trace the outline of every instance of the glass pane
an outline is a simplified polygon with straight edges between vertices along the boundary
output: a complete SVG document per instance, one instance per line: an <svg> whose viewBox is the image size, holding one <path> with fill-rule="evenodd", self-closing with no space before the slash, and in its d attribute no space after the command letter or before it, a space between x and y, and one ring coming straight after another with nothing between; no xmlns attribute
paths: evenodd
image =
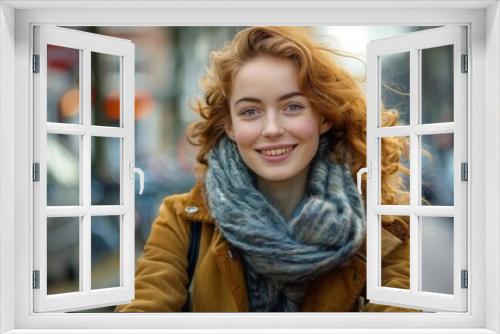
<svg viewBox="0 0 500 334"><path fill-rule="evenodd" d="M62 218L47 218L47 293L50 294L73 292L79 291L79 217L66 217Z"/></svg>
<svg viewBox="0 0 500 334"><path fill-rule="evenodd" d="M453 167L454 163L453 154L454 139L453 134L437 134L435 135L427 135L421 136L422 144L422 205L450 206L454 206L454 172Z"/></svg>
<svg viewBox="0 0 500 334"><path fill-rule="evenodd" d="M398 120L393 117L389 117L385 115L381 114L381 126L408 125L410 122L410 52L380 56L380 81L381 85L380 90L382 104L385 109L400 116Z"/></svg>
<svg viewBox="0 0 500 334"><path fill-rule="evenodd" d="M409 137L385 137L381 139L381 158L380 165L381 177L380 188L380 203L383 205L410 205L410 187L409 178L410 174L409 145ZM389 183L392 187L384 187L384 183Z"/></svg>
<svg viewBox="0 0 500 334"><path fill-rule="evenodd" d="M96 137L92 137L91 151L92 157L92 168L91 173L92 177L91 192L91 205L120 205L120 172L121 150L121 138Z"/></svg>
<svg viewBox="0 0 500 334"><path fill-rule="evenodd" d="M79 123L80 120L79 66L80 50L52 45L47 45L47 122L75 123Z"/></svg>
<svg viewBox="0 0 500 334"><path fill-rule="evenodd" d="M79 205L79 175L80 165L79 167L80 136L56 134L47 134L47 206L70 205Z"/></svg>
<svg viewBox="0 0 500 334"><path fill-rule="evenodd" d="M453 45L445 46L421 50L422 64L421 102L422 110L421 120L423 124L428 123L453 122L453 92L454 88L453 61Z"/></svg>
<svg viewBox="0 0 500 334"><path fill-rule="evenodd" d="M421 240L422 262L422 291L444 293L449 294L453 294L453 230L454 225L452 217L420 217L421 227Z"/></svg>
<svg viewBox="0 0 500 334"><path fill-rule="evenodd" d="M380 286L404 289L410 289L410 258L409 237L403 241L407 247L402 247L399 237L404 239L404 235L409 236L409 228L410 216L398 216L380 215L381 223L381 247L380 251L381 257L381 277ZM398 273L397 278L394 274L393 265L396 260L398 264Z"/></svg>
<svg viewBox="0 0 500 334"><path fill-rule="evenodd" d="M92 76L91 84L94 97L92 103L92 125L107 126L120 126L121 107L120 100L120 57L101 53L91 52Z"/></svg>
<svg viewBox="0 0 500 334"><path fill-rule="evenodd" d="M91 276L91 288L96 289L114 287L120 286L120 216L93 216L91 226L91 261L92 265Z"/></svg>

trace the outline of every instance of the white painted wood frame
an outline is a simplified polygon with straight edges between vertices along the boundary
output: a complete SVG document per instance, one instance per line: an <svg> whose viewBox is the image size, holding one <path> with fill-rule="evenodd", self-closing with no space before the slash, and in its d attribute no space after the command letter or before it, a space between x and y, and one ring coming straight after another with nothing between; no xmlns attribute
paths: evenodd
<svg viewBox="0 0 500 334"><path fill-rule="evenodd" d="M372 172L367 185L367 274L367 298L376 303L418 308L430 311L454 311L465 312L467 308L467 289L461 287L461 270L467 270L467 182L461 180L460 166L462 162L467 162L467 135L466 131L467 107L467 74L461 71L461 56L467 54L467 31L465 26L448 26L421 31L386 39L371 41L368 46L367 139L367 161L372 167ZM453 46L453 91L453 122L430 124L421 124L422 104L422 89L421 58L422 50L449 45ZM436 293L423 291L421 284L422 270L422 238L420 217L453 217L453 294ZM437 206L421 205L422 176L422 154L421 135L453 133L454 206ZM381 286L381 215L399 215L410 216L410 288L405 290ZM410 124L405 126L389 127L381 127L381 91L382 81L381 57L401 53L409 53L409 65ZM410 161L410 205L381 205L381 138L403 136L409 137Z"/></svg>
<svg viewBox="0 0 500 334"><path fill-rule="evenodd" d="M500 175L500 134L498 130L500 97L500 8L497 0L429 1L370 1L362 0L340 1L245 1L133 1L35 1L3 0L0 4L0 157L0 333L187 333L500 333L500 224ZM31 236L32 213L31 150L32 133L31 106L28 97L32 94L30 75L30 45L31 27L35 24L88 25L239 25L254 24L333 25L421 25L468 24L471 29L471 84L469 88L468 142L470 182L469 186L468 221L471 232L468 236L468 252L470 273L468 309L467 313L407 314L110 314L33 314L31 298Z"/></svg>
<svg viewBox="0 0 500 334"><path fill-rule="evenodd" d="M39 270L39 288L33 290L34 312L61 311L72 311L129 302L134 296L134 274L135 270L134 239L135 210L134 205L134 179L129 176L128 166L134 159L134 46L131 41L51 26L35 26L34 31L34 53L40 57L39 73L33 73L34 113L34 161L40 164L39 182L34 182L34 237L33 270ZM79 124L47 123L47 82L48 44L77 50L79 57ZM79 221L79 291L54 294L48 294L47 279L47 248L48 218L55 217L77 217ZM79 206L47 206L47 134L60 134L76 136L79 144ZM91 125L91 54L93 53L119 56L120 68L120 128ZM120 262L120 286L102 289L92 289L91 236L92 217L114 215L119 216ZM102 136L120 139L120 205L107 205L103 206L91 205L91 139L95 136Z"/></svg>

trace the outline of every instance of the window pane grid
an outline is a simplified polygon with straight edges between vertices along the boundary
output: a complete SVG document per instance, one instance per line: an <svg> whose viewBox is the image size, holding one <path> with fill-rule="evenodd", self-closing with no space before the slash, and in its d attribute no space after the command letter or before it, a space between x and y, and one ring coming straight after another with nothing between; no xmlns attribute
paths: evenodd
<svg viewBox="0 0 500 334"><path fill-rule="evenodd" d="M91 201L91 138L96 137L117 138L121 139L127 136L127 129L91 125L91 73L91 52L87 49L80 49L79 65L80 69L79 82L80 92L79 97L81 109L79 116L81 124L73 124L50 122L46 122L46 135L52 134L75 135L80 135L79 154L79 200L80 208L76 208L71 206L67 208L60 208L56 206L47 206L47 216L60 217L75 215L82 216L89 214L94 215L98 214L102 215L123 214L123 207L117 209L114 205L104 206L100 209L92 208ZM121 171L120 183L124 184L123 171L123 163L120 163L120 173ZM123 160L122 145L120 145L120 162ZM123 195L120 191L120 203L123 203ZM122 57L120 57L120 69L122 66ZM121 90L124 83L120 83Z"/></svg>
<svg viewBox="0 0 500 334"><path fill-rule="evenodd" d="M377 140L378 146L378 160L380 164L379 183L381 185L382 169L382 138L397 137L409 137L409 146L410 186L408 190L410 194L410 205L383 205L379 204L374 207L374 212L379 218L384 215L409 215L410 255L410 289L407 291L413 295L427 294L423 289L422 271L423 273L422 226L421 222L423 217L449 217L453 219L456 211L454 206L424 206L422 194L422 155L423 149L422 136L427 135L454 134L455 130L455 122L421 124L422 105L421 100L422 84L420 79L421 63L421 50L412 50L410 54L410 124L391 127L381 127L380 123L374 130L374 136ZM377 277L380 287L382 280L380 269ZM382 197L376 201L381 204Z"/></svg>
<svg viewBox="0 0 500 334"><path fill-rule="evenodd" d="M95 125L91 125L91 62L90 51L86 49L80 49L79 71L80 69L79 82L80 91L79 98L79 103L81 107L79 114L79 124L49 122L45 123L46 137L50 134L69 135L79 135L79 205L67 206L45 206L46 218L58 218L79 217L79 243L78 248L79 266L78 270L79 292L90 293L92 289L91 275L92 271L91 255L92 250L91 243L91 224L93 216L119 216L121 226L123 217L127 212L125 205L91 205L91 141L93 137L116 138L120 140L120 170L121 174L120 181L121 185L125 181L123 177L123 150L122 139L128 135L126 129ZM120 203L123 203L123 195L120 191ZM122 57L120 57L120 69L122 65ZM120 83L120 92L124 84ZM120 285L123 280L120 273Z"/></svg>
<svg viewBox="0 0 500 334"><path fill-rule="evenodd" d="M427 310L466 310L467 290L460 287L460 271L466 269L466 209L465 196L467 183L460 179L462 161L467 163L466 150L466 86L467 76L460 72L460 55L468 53L464 42L465 28L455 29L444 28L436 30L435 36L408 38L407 48L402 46L407 42L381 41L369 47L369 60L369 86L367 162L373 166L373 178L367 192L368 210L368 230L375 238L369 239L368 270L373 270L376 276L368 279L369 299L395 304L421 307ZM382 232L379 218L384 215L405 216L409 217L410 279L410 290L405 290L381 285L380 249ZM409 89L410 118L408 123L403 122L391 127L381 127L381 81L381 57L392 54L410 52ZM382 170L389 162L385 160L389 156L386 148L382 146L382 138L390 139L408 139L409 148L405 150L400 141L400 149L408 154L399 162L410 170L409 187L405 186L410 199L408 204L403 196L396 197L393 205L391 197L386 197L392 205L381 205L384 201L381 195ZM454 98L451 105L454 117L449 117L449 98L444 102L438 92L422 85L422 75L427 74L427 85L436 74L427 68L424 73L422 65L430 66L430 57L441 57L438 53L446 48L447 75L444 82L452 85ZM429 248L441 247L444 251L433 254ZM429 48L436 48L427 54L428 59L421 62ZM453 44L453 57L450 56L450 47L441 47ZM449 75L449 64L453 64L453 75ZM446 110L447 118L436 115ZM439 235L434 234L435 229L441 231ZM431 275L438 275L434 282ZM394 48L395 43L401 46ZM446 106L439 104L447 102ZM450 195L455 199L449 200Z"/></svg>
<svg viewBox="0 0 500 334"><path fill-rule="evenodd" d="M72 311L96 305L114 305L130 301L133 297L134 252L133 241L134 223L133 200L133 178L129 178L128 167L133 160L134 127L134 47L128 40L114 39L93 34L83 33L57 27L36 27L33 53L40 55L40 72L33 76L34 90L34 144L33 159L35 163L39 163L40 181L34 183L35 206L34 211L34 235L33 270L40 270L40 289L33 289L33 308L35 312L54 311ZM119 78L120 84L115 86L120 90L120 126L109 127L105 124L91 125L91 52L113 55L119 60L120 73L116 72L115 78ZM77 219L74 247L75 264L74 273L75 286L71 293L52 289L54 294L47 294L47 248L48 244L47 219L64 221L72 217ZM118 216L121 228L120 235L119 257L115 254L115 263L120 260L120 286L92 291L92 236L91 221L94 216L106 220L110 216ZM108 140L120 141L120 147L115 149L116 170L122 174L115 180L126 193L120 195L120 201L114 205L92 206L91 180L92 168L92 137L113 138ZM63 114L68 119L60 119L56 117L47 118L47 69L48 63L47 44L73 49L74 69L79 75L74 75L75 82L66 102L70 102L69 107L78 106L78 110L72 109L65 105L65 111L74 112ZM74 201L47 202L47 166L51 161L54 165L62 161L69 153L73 153L74 166L74 184L79 183L74 195ZM63 137L64 141L55 143L59 149L57 159L47 159L48 139ZM71 146L63 147L69 137L73 140ZM64 173L69 170L64 165L60 164ZM68 177L60 173L59 177ZM116 274L115 283L119 279ZM54 113L55 108L49 109ZM59 263L56 267L61 270Z"/></svg>

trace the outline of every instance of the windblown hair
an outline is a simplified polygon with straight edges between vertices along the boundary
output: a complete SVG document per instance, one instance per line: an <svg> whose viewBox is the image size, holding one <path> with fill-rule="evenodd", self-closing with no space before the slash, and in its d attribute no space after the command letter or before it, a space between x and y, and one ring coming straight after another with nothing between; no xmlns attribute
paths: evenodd
<svg viewBox="0 0 500 334"><path fill-rule="evenodd" d="M296 27L250 27L239 32L233 39L221 49L212 53L210 66L201 83L204 93L203 98L196 101L193 106L194 111L200 114L202 119L190 125L188 129L188 140L193 144L199 146L197 161L206 167L208 153L225 134L225 126L230 120L229 102L233 80L237 72L247 61L263 55L290 60L297 68L299 88L311 104L312 108L321 114L331 122L332 126L328 133L331 143L331 158L342 163L348 163L354 178L359 169L366 166L366 101L360 83L347 71L335 63L334 56L344 56L340 52L321 45L313 40L305 29ZM402 183L402 173L408 175L410 171L401 164L401 158L408 155L407 141L398 137L382 138L382 177L381 198L383 204L407 203L408 193ZM397 112L384 110L382 114L383 126L391 126L396 124L399 116ZM389 223L385 216L384 224L391 224L401 219L393 217ZM364 195L366 192L366 174L363 179Z"/></svg>

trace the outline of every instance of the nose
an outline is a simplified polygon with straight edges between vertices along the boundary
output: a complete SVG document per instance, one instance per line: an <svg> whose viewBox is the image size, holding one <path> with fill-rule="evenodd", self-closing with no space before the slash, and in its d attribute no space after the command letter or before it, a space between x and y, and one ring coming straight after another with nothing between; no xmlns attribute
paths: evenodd
<svg viewBox="0 0 500 334"><path fill-rule="evenodd" d="M263 127L262 134L265 137L274 137L282 135L284 132L284 128L283 128L278 114L274 112L270 111L270 112L266 113L267 116Z"/></svg>

